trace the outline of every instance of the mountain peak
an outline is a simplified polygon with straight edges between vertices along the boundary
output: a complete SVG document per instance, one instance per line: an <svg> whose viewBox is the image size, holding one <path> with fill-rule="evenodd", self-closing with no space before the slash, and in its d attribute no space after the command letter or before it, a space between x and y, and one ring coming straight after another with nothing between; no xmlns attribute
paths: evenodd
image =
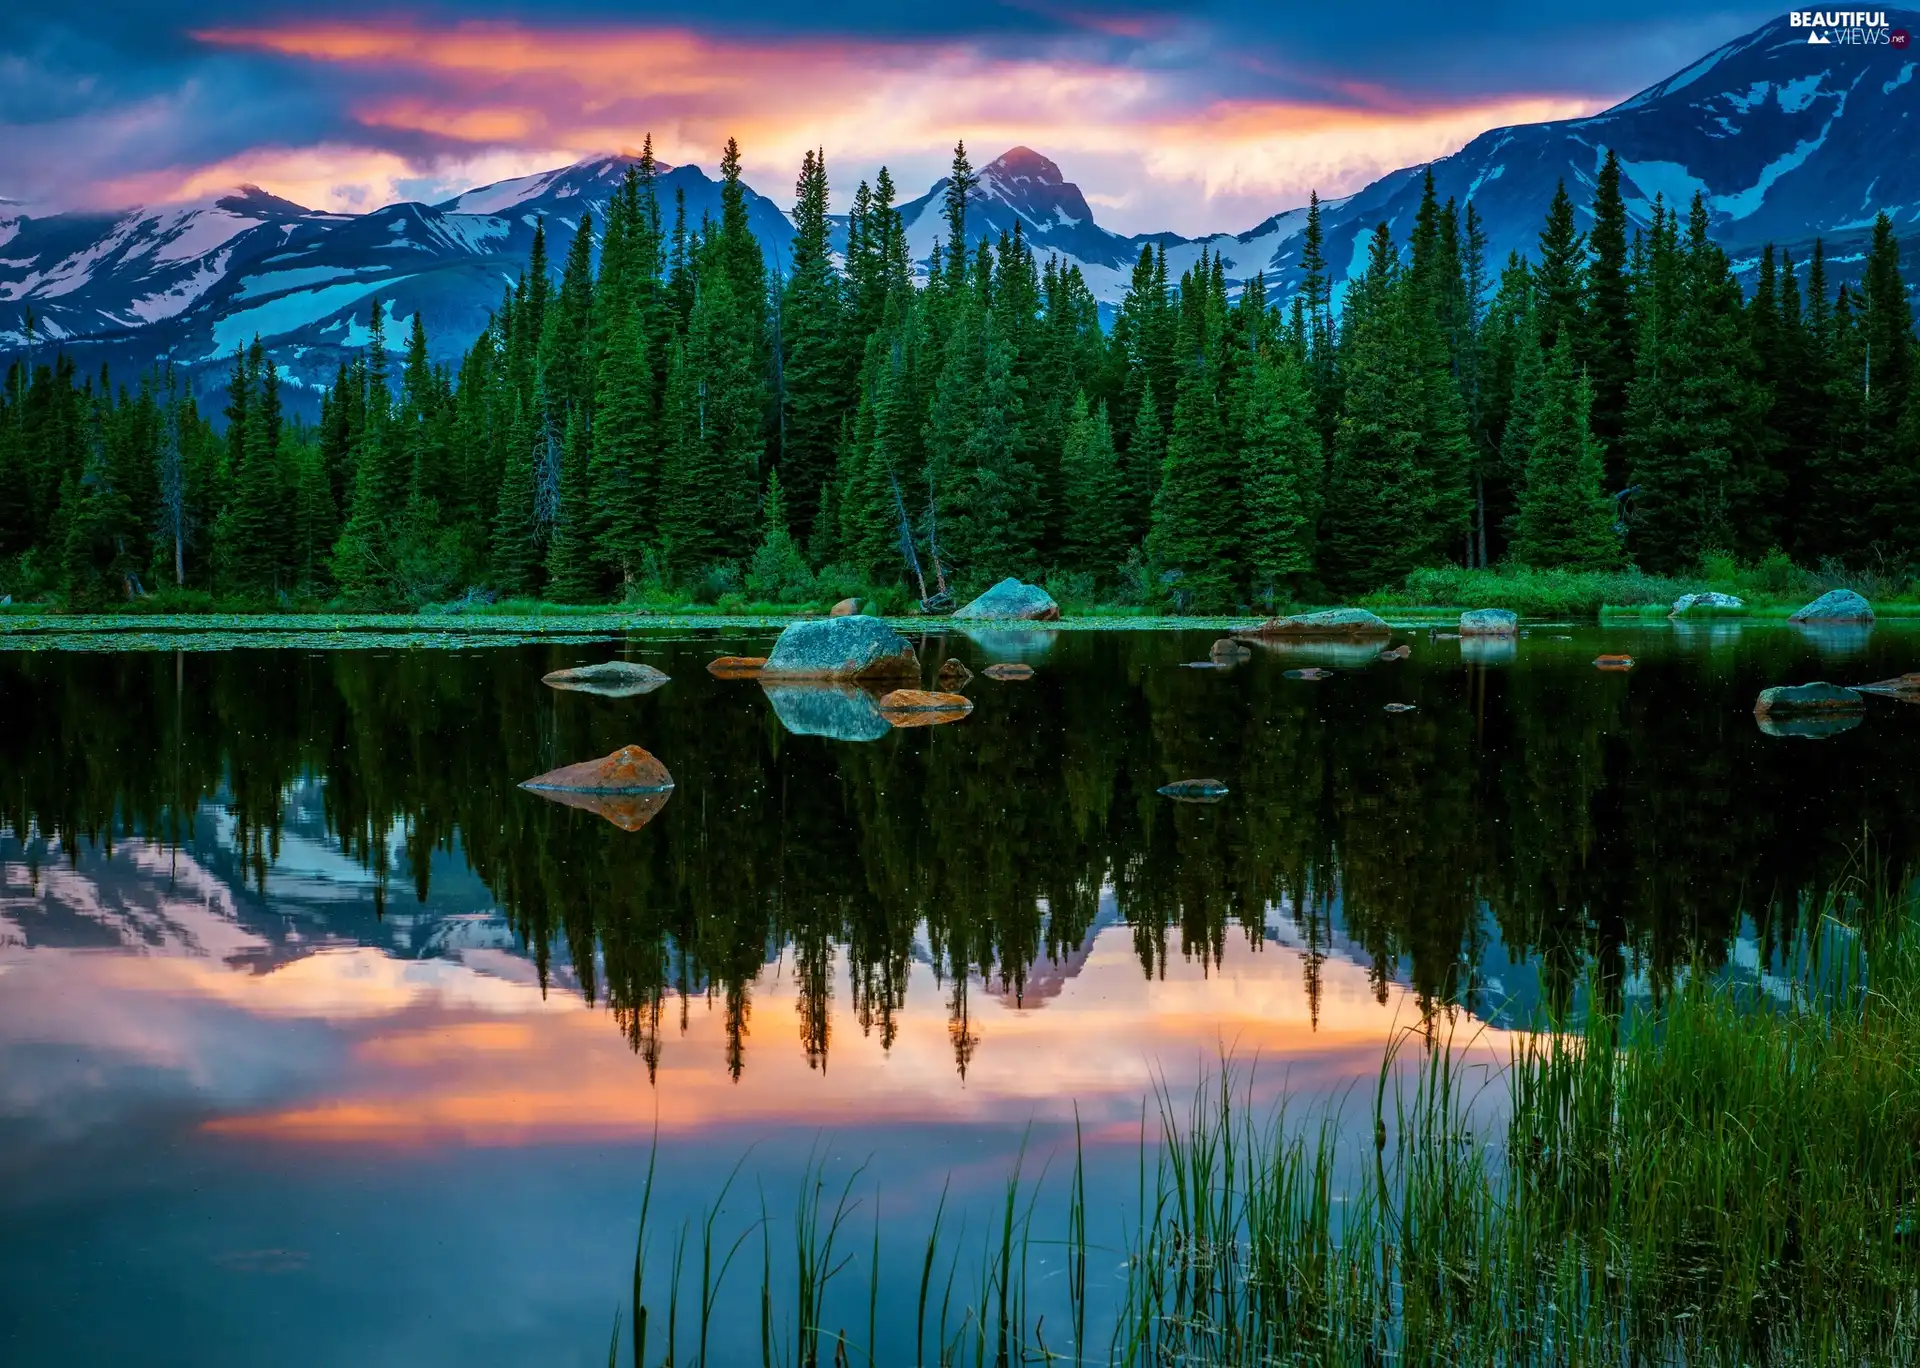
<svg viewBox="0 0 1920 1368"><path fill-rule="evenodd" d="M1048 158L1023 145L1009 149L985 168L983 173L1006 182L1015 183L1030 181L1056 186L1065 184L1060 167Z"/></svg>

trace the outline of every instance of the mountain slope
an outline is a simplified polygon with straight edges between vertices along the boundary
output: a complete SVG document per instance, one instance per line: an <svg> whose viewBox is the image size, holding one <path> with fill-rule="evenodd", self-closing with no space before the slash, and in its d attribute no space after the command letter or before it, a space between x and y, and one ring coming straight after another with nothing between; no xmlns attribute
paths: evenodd
<svg viewBox="0 0 1920 1368"><path fill-rule="evenodd" d="M438 358L451 361L472 338L527 260L535 223L545 219L556 269L584 207L600 217L631 159L609 156L476 188L437 204L396 204L362 215L317 213L250 188L197 204L37 219L0 212L0 354L21 347L29 308L39 337L74 349L89 366L108 360L123 373L168 354L196 370L196 388L217 388L226 355L258 334L273 348L296 407L307 407L346 355L366 341L366 316L377 293L402 321L423 312ZM1684 210L1696 190L1706 198L1714 232L1747 271L1768 240L1803 258L1813 237L1825 236L1837 279L1857 268L1860 238L1881 209L1910 237L1920 220L1920 159L1907 152L1920 132L1920 59L1887 45L1812 44L1783 17L1733 41L1611 109L1586 118L1490 130L1430 166L1440 198L1473 203L1487 228L1490 273L1513 251L1531 252L1555 183L1565 180L1584 228L1594 178L1609 147L1620 156L1630 217L1644 225L1656 195ZM1019 146L983 167L969 201L969 248L1019 228L1038 254L1077 264L1103 306L1119 302L1143 245L1164 246L1174 279L1205 251L1219 256L1234 283L1263 270L1282 298L1298 284L1304 209L1288 208L1246 232L1191 239L1168 233L1122 236L1099 226L1085 197L1051 159ZM1326 257L1339 283L1362 269L1368 234L1383 221L1403 244L1412 226L1426 167L1400 169L1323 208ZM692 165L663 171L659 193L670 225L678 191L692 226L719 213L719 185ZM923 265L944 229L944 179L901 207L913 257ZM749 220L776 272L789 255L793 227L776 204L748 190ZM1889 11L1891 26L1920 30L1920 13Z"/></svg>

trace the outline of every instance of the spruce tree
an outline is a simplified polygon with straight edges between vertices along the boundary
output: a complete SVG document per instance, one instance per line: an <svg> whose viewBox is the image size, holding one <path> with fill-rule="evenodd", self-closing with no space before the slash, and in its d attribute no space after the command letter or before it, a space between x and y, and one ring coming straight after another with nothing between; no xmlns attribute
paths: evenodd
<svg viewBox="0 0 1920 1368"><path fill-rule="evenodd" d="M1241 453L1247 517L1245 550L1254 600L1265 604L1298 596L1313 572L1324 463L1317 417L1297 358L1283 346L1262 351L1247 375Z"/></svg>
<svg viewBox="0 0 1920 1368"><path fill-rule="evenodd" d="M640 580L653 535L658 475L657 455L658 429L652 409L653 382L648 365L641 313L638 308L630 308L600 354L595 417L591 436L590 513L594 553L599 563L623 586L633 586Z"/></svg>
<svg viewBox="0 0 1920 1368"><path fill-rule="evenodd" d="M762 534L760 543L751 557L745 578L747 592L756 600L780 603L798 602L809 596L813 588L813 576L790 530L782 486L777 469L769 473L767 488L762 504Z"/></svg>
<svg viewBox="0 0 1920 1368"><path fill-rule="evenodd" d="M1609 147L1597 178L1592 205L1591 256L1586 271L1581 360L1594 392L1593 429L1608 453L1607 487L1615 490L1624 484L1625 464L1622 443L1627 392L1633 373L1633 329L1628 274L1627 214L1621 192L1620 168L1617 154Z"/></svg>
<svg viewBox="0 0 1920 1368"><path fill-rule="evenodd" d="M841 282L833 265L829 240L827 172L823 152L806 152L796 189L792 259L780 313L781 462L797 535L809 536L822 490L831 477L845 404L848 377L843 336L845 309ZM877 272L878 260L869 260L862 268ZM877 245L863 248L877 256Z"/></svg>
<svg viewBox="0 0 1920 1368"><path fill-rule="evenodd" d="M1612 530L1611 502L1602 489L1603 465L1601 448L1590 430L1590 414L1593 398L1590 383L1575 370L1573 339L1564 328L1545 364L1533 418L1525 482L1520 498L1513 548L1516 558L1532 566L1603 569L1619 563L1619 543Z"/></svg>
<svg viewBox="0 0 1920 1368"><path fill-rule="evenodd" d="M593 551L592 499L589 484L589 441L588 422L577 405L568 406L563 447L558 508L547 553L548 592L555 601L563 603L587 603L599 596Z"/></svg>
<svg viewBox="0 0 1920 1368"><path fill-rule="evenodd" d="M1066 565L1101 580L1111 579L1123 561L1130 542L1125 515L1125 490L1104 405L1090 410L1084 391L1077 393L1066 429L1060 465L1062 504L1065 511L1062 552Z"/></svg>

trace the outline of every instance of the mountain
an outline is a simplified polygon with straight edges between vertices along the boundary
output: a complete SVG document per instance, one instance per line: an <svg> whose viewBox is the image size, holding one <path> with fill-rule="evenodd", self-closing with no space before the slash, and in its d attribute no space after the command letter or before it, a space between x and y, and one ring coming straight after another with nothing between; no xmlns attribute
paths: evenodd
<svg viewBox="0 0 1920 1368"><path fill-rule="evenodd" d="M546 219L555 269L584 207L601 217L631 158L603 157L470 190L438 204L398 203L361 215L311 211L250 187L204 202L116 213L22 217L0 201L0 354L21 348L29 308L39 335L125 373L167 354L195 370L195 388L210 394L223 382L226 356L259 333L272 347L295 407L311 408L343 357L366 341L366 316L377 293L404 324L422 311L439 359L455 359L526 262L535 222ZM1884 209L1910 238L1920 223L1920 158L1901 154L1920 133L1920 63L1891 45L1814 44L1783 17L1727 44L1618 105L1590 117L1490 130L1430 166L1440 198L1475 204L1488 232L1490 275L1511 251L1531 252L1556 183L1565 181L1583 228L1594 179L1608 149L1619 154L1630 217L1644 225L1656 194L1684 209L1696 190L1705 196L1715 234L1748 273L1768 240L1802 258L1815 235L1826 239L1835 278L1850 278L1874 214ZM1236 283L1263 271L1282 297L1298 284L1304 208L1292 206L1245 232L1192 239L1169 233L1122 236L1099 226L1083 193L1043 154L1017 146L984 167L969 200L969 246L1019 226L1038 254L1077 264L1104 307L1119 303L1143 245L1165 247L1174 279L1206 250ZM1367 235L1384 221L1403 245L1414 221L1426 166L1393 171L1348 197L1324 201L1325 254L1340 287L1364 265ZM691 164L664 170L659 191L670 224L676 190L684 194L690 225L719 212L719 185ZM944 230L945 179L900 206L914 258L923 264ZM793 227L775 203L748 190L749 218L775 271L788 257ZM1892 28L1920 29L1920 13L1888 11Z"/></svg>

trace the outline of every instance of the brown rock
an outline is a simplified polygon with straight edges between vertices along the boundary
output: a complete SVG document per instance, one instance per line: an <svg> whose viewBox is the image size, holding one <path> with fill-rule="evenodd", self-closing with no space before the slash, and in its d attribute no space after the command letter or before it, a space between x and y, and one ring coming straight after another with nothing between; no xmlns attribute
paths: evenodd
<svg viewBox="0 0 1920 1368"><path fill-rule="evenodd" d="M1252 653L1250 647L1228 637L1215 641L1210 649L1210 659L1217 664L1233 664L1251 659Z"/></svg>
<svg viewBox="0 0 1920 1368"><path fill-rule="evenodd" d="M956 658L950 657L941 664L936 676L936 682L942 690L952 692L964 687L973 677L972 671Z"/></svg>
<svg viewBox="0 0 1920 1368"><path fill-rule="evenodd" d="M1031 666L1018 663L1000 663L985 667L983 673L986 677L1003 682L1027 680L1033 678L1034 672Z"/></svg>
<svg viewBox="0 0 1920 1368"><path fill-rule="evenodd" d="M752 657L722 656L709 663L708 668L709 672L721 678L739 678L756 676L766 664L766 657Z"/></svg>
<svg viewBox="0 0 1920 1368"><path fill-rule="evenodd" d="M830 609L829 616L836 617L850 616L859 612L859 604L856 598L847 598L838 602Z"/></svg>
<svg viewBox="0 0 1920 1368"><path fill-rule="evenodd" d="M1596 658L1593 663L1598 669L1616 672L1623 672L1631 670L1635 663L1634 658L1629 655L1619 654L1605 654Z"/></svg>
<svg viewBox="0 0 1920 1368"><path fill-rule="evenodd" d="M555 802L593 812L625 830L636 830L650 821L665 805L675 784L662 762L640 746L628 745L605 757L559 768L524 782L519 786Z"/></svg>
<svg viewBox="0 0 1920 1368"><path fill-rule="evenodd" d="M1404 660L1411 656L1411 647L1407 643L1402 645L1380 652L1377 659L1384 662Z"/></svg>
<svg viewBox="0 0 1920 1368"><path fill-rule="evenodd" d="M879 707L889 724L896 728L938 725L963 719L973 710L973 703L962 695L903 688L889 693L879 699Z"/></svg>

